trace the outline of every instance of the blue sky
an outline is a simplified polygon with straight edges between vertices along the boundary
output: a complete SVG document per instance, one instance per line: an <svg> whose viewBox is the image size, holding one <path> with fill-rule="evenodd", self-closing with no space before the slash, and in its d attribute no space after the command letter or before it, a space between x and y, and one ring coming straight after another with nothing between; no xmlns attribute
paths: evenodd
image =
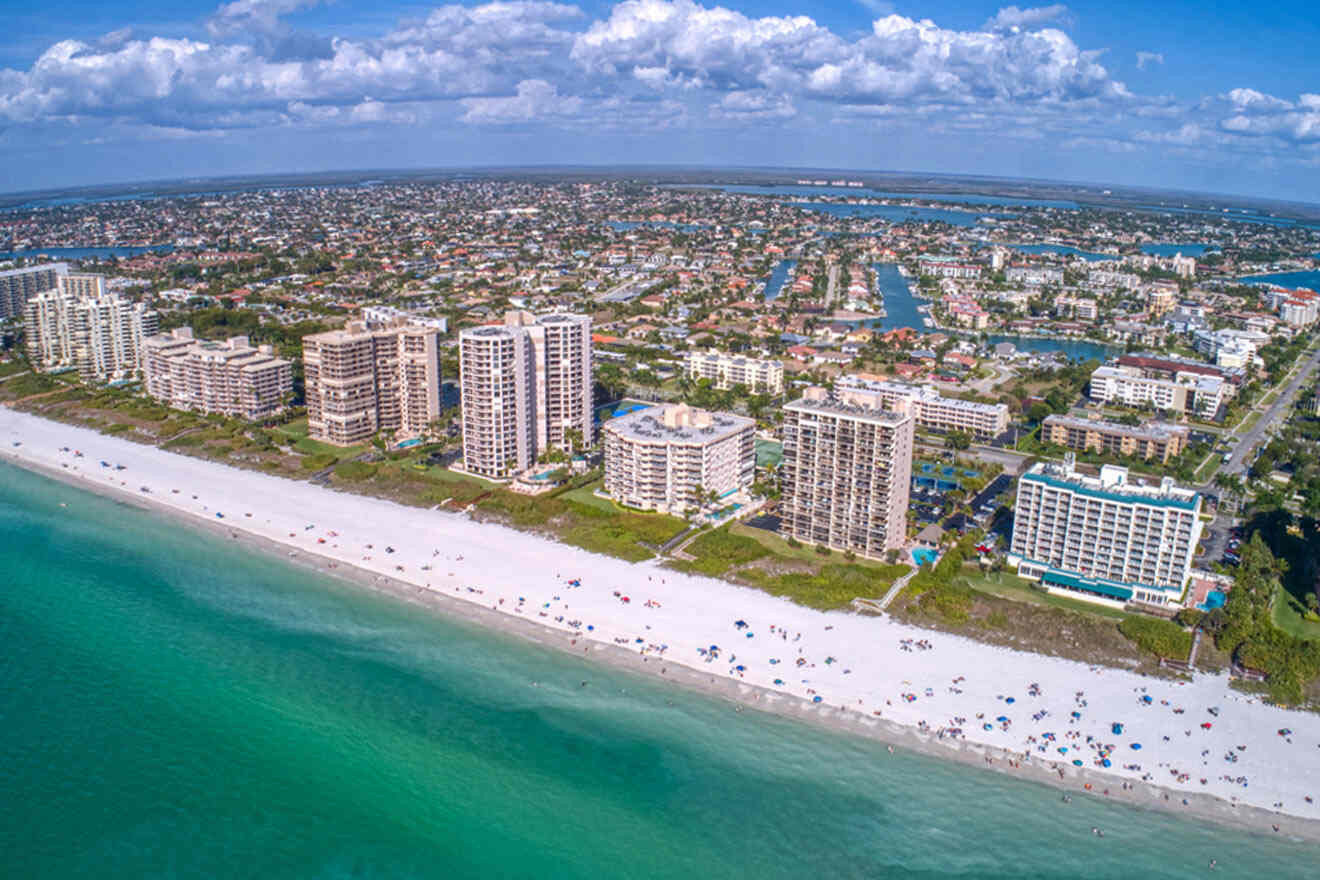
<svg viewBox="0 0 1320 880"><path fill-rule="evenodd" d="M990 3L751 0L716 5L692 0L524 0L460 5L356 0L234 0L228 3L148 0L133 5L70 0L58 5L8 2L0 48L0 191L190 176L359 168L582 163L658 163L816 166L1021 176L1180 188L1320 202L1320 26L1310 4L1076 3L1018 7Z"/></svg>

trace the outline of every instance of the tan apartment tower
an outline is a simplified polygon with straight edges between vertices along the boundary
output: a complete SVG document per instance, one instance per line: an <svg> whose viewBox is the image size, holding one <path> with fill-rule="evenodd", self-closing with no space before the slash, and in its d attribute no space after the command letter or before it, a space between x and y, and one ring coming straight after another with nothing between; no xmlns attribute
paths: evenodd
<svg viewBox="0 0 1320 880"><path fill-rule="evenodd" d="M143 368L147 394L168 406L207 413L218 413L247 420L258 420L285 410L292 393L292 363L276 356L271 345L251 346L247 336L235 336L223 341L195 340L191 328L183 327L170 332L147 337L143 342Z"/></svg>
<svg viewBox="0 0 1320 880"><path fill-rule="evenodd" d="M849 403L813 386L800 399L785 406L781 505L782 533L803 542L876 559L905 545L915 422L905 402L894 403L895 410L885 410L873 397Z"/></svg>
<svg viewBox="0 0 1320 880"><path fill-rule="evenodd" d="M536 439L534 382L534 361L530 336L517 327L492 325L463 330L460 334L460 380L464 469L472 473L495 479L508 478L530 467L535 459Z"/></svg>
<svg viewBox="0 0 1320 880"><path fill-rule="evenodd" d="M565 314L536 316L518 310L507 314L503 325L487 325L460 332L460 382L463 412L464 467L473 473L497 479L508 478L530 467L541 453L553 447L568 448L572 433L579 449L593 442L591 322L588 316Z"/></svg>
<svg viewBox="0 0 1320 880"><path fill-rule="evenodd" d="M441 413L439 345L439 329L397 321L383 326L350 321L343 329L308 336L304 340L304 363L309 432L311 438L343 447L367 441L380 431L392 432L396 442L421 436Z"/></svg>

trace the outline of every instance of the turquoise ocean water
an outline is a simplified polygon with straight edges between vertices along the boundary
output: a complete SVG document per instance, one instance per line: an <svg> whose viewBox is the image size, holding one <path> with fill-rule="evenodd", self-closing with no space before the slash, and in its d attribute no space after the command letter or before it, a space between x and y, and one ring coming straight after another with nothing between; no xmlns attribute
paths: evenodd
<svg viewBox="0 0 1320 880"><path fill-rule="evenodd" d="M878 744L763 715L463 625L227 544L224 539L0 465L0 639L4 645L0 697L0 874L11 877L624 878L1162 878L1201 877L1214 857L1223 876L1312 877L1316 848L1194 824L1180 818L1077 798L1065 806L1054 789L900 752L892 757Z"/></svg>

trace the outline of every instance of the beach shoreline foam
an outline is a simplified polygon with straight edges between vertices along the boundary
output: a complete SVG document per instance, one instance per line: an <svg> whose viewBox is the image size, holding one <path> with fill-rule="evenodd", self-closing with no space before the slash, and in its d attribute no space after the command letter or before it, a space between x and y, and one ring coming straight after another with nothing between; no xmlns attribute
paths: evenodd
<svg viewBox="0 0 1320 880"><path fill-rule="evenodd" d="M1143 780L1137 773L1101 771L1081 740L1093 707L1144 732L1152 729L1140 714L1161 711L1162 728L1202 746L1221 726L1218 713L1203 723L1184 685L995 647L874 617L812 611L773 597L707 578L688 577L648 563L631 564L451 513L407 507L190 458L5 409L0 414L4 460L80 488L132 504L316 571L434 610L448 617L616 667L644 673L730 701L737 712L747 708L805 721L908 750L1131 805L1164 810L1248 830L1320 842L1320 810L1297 793L1320 788L1320 718L1265 706L1231 690L1216 676L1197 679L1226 717L1251 715L1250 728L1210 747L1205 774L1218 775L1238 744L1248 745L1228 767L1251 760L1251 783L1233 803L1220 791L1206 792L1195 777L1181 786ZM708 590L714 607L736 602L749 626L737 627L733 617L660 614L669 603L700 602ZM1140 757L1154 770L1152 754L1166 752L1189 769L1202 760L1171 737L1138 753L1125 749L1119 761ZM966 717L963 737L950 737L946 706L927 709L929 703L953 703L958 711L1012 718L1007 726ZM1158 692L1186 705L1179 720L1170 724L1161 696L1144 709L1124 708ZM1072 724L1054 704L1072 682L1087 695L1065 701L1084 707ZM1042 753L1012 728L1042 733L1048 727L1061 737ZM838 651L818 663L767 665L765 645L776 655L821 659L820 650ZM962 675L940 679L928 669L958 655ZM696 653L712 637L725 644L729 661ZM444 571L414 565L429 549ZM1276 722L1297 741L1283 746L1273 728ZM352 523L348 531L314 522L317 518ZM765 614L793 625L764 630ZM489 557L477 566L454 546ZM1028 683L1045 682L1041 698L1027 695ZM1048 713L1032 724L1021 715L1029 708ZM260 497L234 498L234 489L261 490ZM550 579L546 562L572 567ZM409 535L414 520L427 523L429 533ZM938 643L929 649L900 646L913 640ZM981 678L986 669L998 670L993 684ZM435 541L448 539L452 552L442 553ZM1068 742L1068 760L1056 752L1060 742ZM1080 768L1071 763L1074 753L1087 756ZM1076 730L1076 751L1063 734ZM1012 682L1019 670L1036 676ZM879 636L900 645L880 647ZM516 585L497 588L501 576ZM533 595L548 602L515 601ZM747 661L733 665L739 649Z"/></svg>

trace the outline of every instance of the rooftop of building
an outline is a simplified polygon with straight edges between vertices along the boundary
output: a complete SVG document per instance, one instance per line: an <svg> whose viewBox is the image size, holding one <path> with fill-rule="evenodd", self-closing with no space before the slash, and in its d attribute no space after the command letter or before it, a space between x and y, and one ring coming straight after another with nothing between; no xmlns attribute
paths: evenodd
<svg viewBox="0 0 1320 880"><path fill-rule="evenodd" d="M880 407L878 401L874 405L860 404L854 401L845 400L821 387L812 386L806 389L802 398L785 405L784 409L807 413L814 413L840 416L867 421L878 424L898 425L911 419L910 413L886 410Z"/></svg>
<svg viewBox="0 0 1320 880"><path fill-rule="evenodd" d="M870 378L865 376L850 375L840 377L835 386L851 391L860 391L902 393L924 401L952 405L966 410L997 414L1007 410L1007 405L964 400L960 398L945 397L938 389L930 385L922 385L894 380Z"/></svg>
<svg viewBox="0 0 1320 880"><path fill-rule="evenodd" d="M1118 357L1118 365L1136 367L1140 369L1156 369L1175 372L1180 372L1200 373L1206 375L1225 376L1224 370L1215 366L1183 359L1162 357L1151 354L1129 354Z"/></svg>
<svg viewBox="0 0 1320 880"><path fill-rule="evenodd" d="M1187 426L1175 425L1163 422L1149 422L1136 426L1103 420L1091 419L1063 414L1051 414L1044 419L1045 426L1057 424L1067 427L1088 430L1094 430L1146 439L1168 439L1174 436L1186 436L1191 432Z"/></svg>
<svg viewBox="0 0 1320 880"><path fill-rule="evenodd" d="M1199 507L1199 494L1194 490L1177 486L1171 477L1165 477L1156 485L1132 480L1127 468L1116 465L1103 465L1097 475L1084 474L1077 470L1070 454L1063 462L1045 461L1036 464L1019 478L1023 481L1040 482L1054 487L1068 489L1093 497L1125 503L1135 503L1195 510Z"/></svg>
<svg viewBox="0 0 1320 880"><path fill-rule="evenodd" d="M628 439L653 442L703 444L723 439L755 426L753 419L726 413L695 409L685 404L668 404L634 411L605 422L604 429L618 434Z"/></svg>

